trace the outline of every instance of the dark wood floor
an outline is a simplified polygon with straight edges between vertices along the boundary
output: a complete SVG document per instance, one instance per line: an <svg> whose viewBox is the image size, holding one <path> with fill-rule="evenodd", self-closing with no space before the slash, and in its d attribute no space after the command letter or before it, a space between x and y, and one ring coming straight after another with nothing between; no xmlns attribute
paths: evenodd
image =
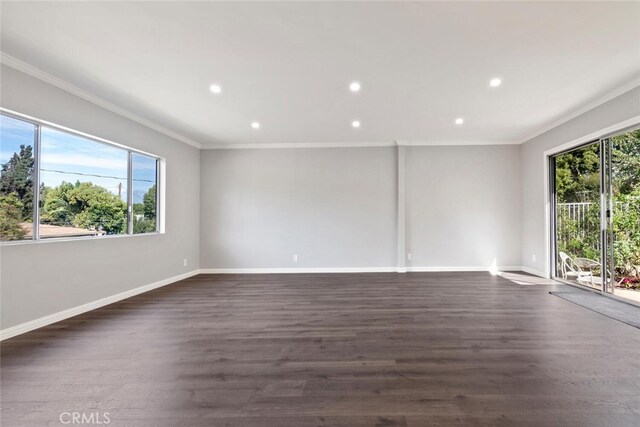
<svg viewBox="0 0 640 427"><path fill-rule="evenodd" d="M640 426L640 330L548 294L550 285L529 285L481 273L379 274L239 275L199 276L3 342L2 347L2 426L59 425L62 411L108 412L112 426L424 426L429 425Z"/></svg>

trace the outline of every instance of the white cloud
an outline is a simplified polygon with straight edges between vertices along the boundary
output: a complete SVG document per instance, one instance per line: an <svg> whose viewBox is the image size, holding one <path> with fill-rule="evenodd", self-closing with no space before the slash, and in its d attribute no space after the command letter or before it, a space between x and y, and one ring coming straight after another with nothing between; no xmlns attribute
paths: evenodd
<svg viewBox="0 0 640 427"><path fill-rule="evenodd" d="M93 168L105 170L112 170L119 173L124 172L126 175L127 165L126 159L102 158L84 154L74 154L50 153L42 152L41 167L44 168L50 168L57 165L71 165L83 168Z"/></svg>

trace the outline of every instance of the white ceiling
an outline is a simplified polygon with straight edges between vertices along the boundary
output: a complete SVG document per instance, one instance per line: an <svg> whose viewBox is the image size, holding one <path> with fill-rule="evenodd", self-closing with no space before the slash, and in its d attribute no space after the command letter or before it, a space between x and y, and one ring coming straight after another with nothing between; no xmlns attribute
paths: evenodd
<svg viewBox="0 0 640 427"><path fill-rule="evenodd" d="M8 54L136 114L207 146L260 143L383 143L397 140L413 142L518 142L540 131L554 121L640 77L640 3L636 2L432 3L379 2L251 3L168 2L2 2L1 50ZM353 95L347 88L353 79L362 82L362 92ZM215 97L207 88L213 82L221 84L224 93ZM503 79L501 88L489 88L488 81L497 75ZM453 125L456 117L465 117L464 126ZM363 123L360 129L350 127L355 118ZM252 120L261 122L260 130L251 129Z"/></svg>

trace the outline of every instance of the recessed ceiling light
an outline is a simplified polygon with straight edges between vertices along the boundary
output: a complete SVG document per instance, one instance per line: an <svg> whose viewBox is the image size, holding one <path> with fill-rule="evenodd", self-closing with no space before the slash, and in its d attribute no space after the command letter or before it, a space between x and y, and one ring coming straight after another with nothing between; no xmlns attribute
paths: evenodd
<svg viewBox="0 0 640 427"><path fill-rule="evenodd" d="M359 82L355 81L349 85L349 89L353 92L359 92L361 89L361 85Z"/></svg>
<svg viewBox="0 0 640 427"><path fill-rule="evenodd" d="M220 94L222 91L222 89L220 85L216 84L211 84L209 88L212 93L216 94Z"/></svg>
<svg viewBox="0 0 640 427"><path fill-rule="evenodd" d="M252 122L251 125L252 128L255 129L259 129L261 125L260 124L259 122Z"/></svg>
<svg viewBox="0 0 640 427"><path fill-rule="evenodd" d="M500 78L492 78L489 83L491 87L497 87L501 85L502 81Z"/></svg>
<svg viewBox="0 0 640 427"><path fill-rule="evenodd" d="M361 124L360 121L356 120L354 122L353 120L351 124L353 128L360 128Z"/></svg>
<svg viewBox="0 0 640 427"><path fill-rule="evenodd" d="M458 118L455 120L455 124L458 125L462 125L464 123L464 119L462 118Z"/></svg>

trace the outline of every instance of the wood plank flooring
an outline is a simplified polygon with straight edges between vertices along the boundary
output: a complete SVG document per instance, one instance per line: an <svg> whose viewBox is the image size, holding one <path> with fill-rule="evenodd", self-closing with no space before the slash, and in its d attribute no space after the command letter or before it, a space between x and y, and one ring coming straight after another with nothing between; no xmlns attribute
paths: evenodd
<svg viewBox="0 0 640 427"><path fill-rule="evenodd" d="M61 412L109 413L110 426L336 426L519 425L542 426L640 426L640 330L548 294L553 285L522 286L525 282L481 273L378 273L374 274L201 275L5 341L1 347L1 415L3 427L59 425Z"/></svg>

